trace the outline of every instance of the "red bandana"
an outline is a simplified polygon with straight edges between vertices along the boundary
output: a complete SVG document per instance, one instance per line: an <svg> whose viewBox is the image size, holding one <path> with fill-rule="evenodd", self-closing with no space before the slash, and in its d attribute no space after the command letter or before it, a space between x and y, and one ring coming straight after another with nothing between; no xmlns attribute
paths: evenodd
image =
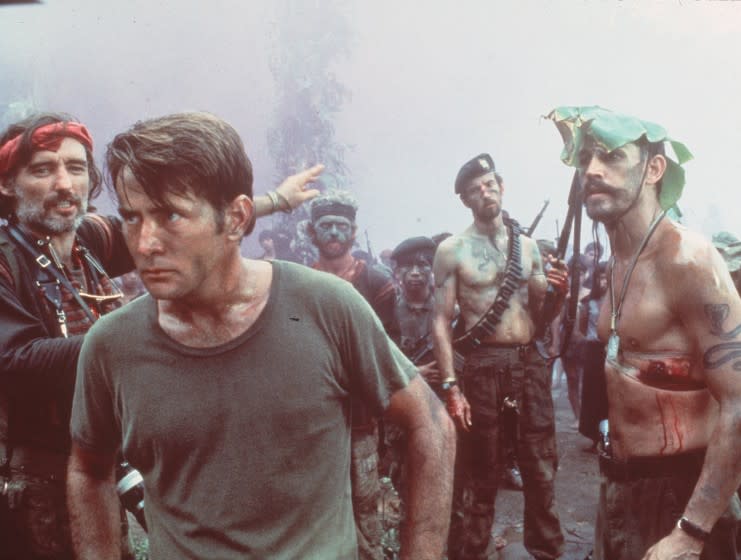
<svg viewBox="0 0 741 560"><path fill-rule="evenodd" d="M34 149L39 150L57 151L65 137L70 137L77 140L90 150L94 147L90 133L84 125L73 122L59 122L42 126L35 130L31 139ZM22 134L6 142L0 149L0 176L7 174L17 163Z"/></svg>

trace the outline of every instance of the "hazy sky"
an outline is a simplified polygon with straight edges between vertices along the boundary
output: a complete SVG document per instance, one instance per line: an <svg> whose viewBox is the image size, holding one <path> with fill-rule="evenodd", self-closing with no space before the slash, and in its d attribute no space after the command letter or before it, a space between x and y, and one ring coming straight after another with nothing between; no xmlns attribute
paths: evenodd
<svg viewBox="0 0 741 560"><path fill-rule="evenodd" d="M660 123L694 152L695 159L686 165L688 184L680 203L688 224L709 233L723 228L741 234L736 216L741 198L741 111L738 105L741 95L741 2L707 1L464 1L375 1L339 2L350 23L352 40L347 56L338 57L333 73L353 93L336 122L337 140L352 146L347 159L353 189L361 203L358 219L361 231L368 229L376 252L412 235L462 230L471 217L453 193L453 180L461 164L482 151L490 152L506 181L505 207L525 225L531 221L546 197L551 203L537 236L554 237L556 219L563 220L571 171L558 160L562 142L553 125L540 117L558 105L597 104ZM67 110L91 126L99 155L114 134L140 119L187 109L206 109L227 118L240 131L256 170L256 192L270 189L275 168L266 146L266 133L275 120L275 87L267 63L278 47L275 39L281 24L273 1L102 1L49 0L40 5L0 7L0 105L21 101L42 109ZM323 3L316 0L296 3L295 18ZM328 33L331 20L316 34ZM290 45L309 51L312 45Z"/></svg>

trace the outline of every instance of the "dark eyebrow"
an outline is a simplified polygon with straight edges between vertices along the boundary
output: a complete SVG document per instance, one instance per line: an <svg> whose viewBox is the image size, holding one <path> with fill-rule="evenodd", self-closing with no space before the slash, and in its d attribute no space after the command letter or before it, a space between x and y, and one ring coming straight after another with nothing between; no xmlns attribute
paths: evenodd
<svg viewBox="0 0 741 560"><path fill-rule="evenodd" d="M75 164L79 164L87 166L87 159L75 158L69 158L64 160L65 164L69 164L71 163Z"/></svg>
<svg viewBox="0 0 741 560"><path fill-rule="evenodd" d="M40 161L28 164L28 168L32 170L42 167L53 165L57 165L57 162L52 160L43 160L45 161Z"/></svg>

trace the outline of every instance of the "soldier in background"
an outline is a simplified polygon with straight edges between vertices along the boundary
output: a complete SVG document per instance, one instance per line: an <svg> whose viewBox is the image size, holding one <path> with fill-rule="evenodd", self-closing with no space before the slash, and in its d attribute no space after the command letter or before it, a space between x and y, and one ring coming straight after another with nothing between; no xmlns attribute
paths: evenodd
<svg viewBox="0 0 741 560"><path fill-rule="evenodd" d="M313 268L330 273L350 282L373 308L387 332L392 323L395 300L395 289L390 275L361 259L355 258L351 253L357 234L356 214L357 204L353 197L345 191L335 191L317 197L311 202L310 211L311 220L307 230L320 255ZM360 560L379 560L383 559L382 538L383 530L378 508L381 491L379 476L379 426L377 420L362 402L355 401L352 408L351 459L351 472L353 507L356 523Z"/></svg>

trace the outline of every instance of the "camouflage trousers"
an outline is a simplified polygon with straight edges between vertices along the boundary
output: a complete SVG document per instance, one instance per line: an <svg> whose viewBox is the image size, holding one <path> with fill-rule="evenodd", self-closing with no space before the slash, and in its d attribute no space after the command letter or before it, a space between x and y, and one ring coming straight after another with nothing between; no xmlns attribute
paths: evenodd
<svg viewBox="0 0 741 560"><path fill-rule="evenodd" d="M524 485L524 545L531 555L539 559L556 559L563 553L564 540L555 506L554 487L557 464L554 409L551 394L550 373L533 345L515 347L483 346L467 357L462 383L464 393L471 407L472 425L470 432L459 432L459 450L457 455L452 518L448 548L448 560L469 560L485 559L491 536L497 490L505 459L503 451L508 442L515 451Z"/></svg>
<svg viewBox="0 0 741 560"><path fill-rule="evenodd" d="M0 477L2 484L6 491L0 498L0 560L74 560L74 555L72 548L68 512L66 502L65 478L64 471L53 477L41 477L13 470L8 477ZM132 548L129 544L128 525L125 514L122 509L122 559L133 560Z"/></svg>
<svg viewBox="0 0 741 560"><path fill-rule="evenodd" d="M379 509L380 490L379 471L379 437L377 425L374 421L372 426L353 427L351 434L351 482L353 511L355 520L359 555L360 560L383 560L383 554L382 541L383 531Z"/></svg>
<svg viewBox="0 0 741 560"><path fill-rule="evenodd" d="M598 513L595 529L594 560L631 560L643 557L647 549L672 531L683 512L697 481L702 464L701 456L694 468L688 467L685 461L678 460L671 476L655 476L623 480L612 480L603 475L601 483ZM735 494L726 510L716 523L700 558L706 560L737 559L739 554L738 532L741 527L741 504Z"/></svg>

